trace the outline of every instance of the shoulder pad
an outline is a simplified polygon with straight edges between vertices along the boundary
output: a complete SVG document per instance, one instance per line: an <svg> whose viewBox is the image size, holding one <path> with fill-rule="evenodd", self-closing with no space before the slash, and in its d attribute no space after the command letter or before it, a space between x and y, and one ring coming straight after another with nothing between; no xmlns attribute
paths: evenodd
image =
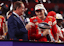
<svg viewBox="0 0 64 46"><path fill-rule="evenodd" d="M4 18L4 17L0 15L0 18Z"/></svg>
<svg viewBox="0 0 64 46"><path fill-rule="evenodd" d="M33 17L31 17L31 19L35 19L37 17L35 16Z"/></svg>
<svg viewBox="0 0 64 46"><path fill-rule="evenodd" d="M37 16L30 18L34 21L32 22L37 22L38 21L36 17Z"/></svg>
<svg viewBox="0 0 64 46"><path fill-rule="evenodd" d="M54 18L52 16L48 16L48 18Z"/></svg>
<svg viewBox="0 0 64 46"><path fill-rule="evenodd" d="M48 16L49 20L51 20L51 22L53 17L52 16Z"/></svg>

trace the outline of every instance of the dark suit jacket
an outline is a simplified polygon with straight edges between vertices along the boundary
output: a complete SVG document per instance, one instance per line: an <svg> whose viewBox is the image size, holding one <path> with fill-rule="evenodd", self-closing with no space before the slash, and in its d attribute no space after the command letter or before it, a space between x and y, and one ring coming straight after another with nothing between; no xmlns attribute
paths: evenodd
<svg viewBox="0 0 64 46"><path fill-rule="evenodd" d="M16 16L16 15L12 13L13 14L9 17L8 22L8 29L9 39L12 38L10 39L16 40L23 39L24 40L28 40L28 32L25 28L24 24L23 23L20 19L20 18Z"/></svg>

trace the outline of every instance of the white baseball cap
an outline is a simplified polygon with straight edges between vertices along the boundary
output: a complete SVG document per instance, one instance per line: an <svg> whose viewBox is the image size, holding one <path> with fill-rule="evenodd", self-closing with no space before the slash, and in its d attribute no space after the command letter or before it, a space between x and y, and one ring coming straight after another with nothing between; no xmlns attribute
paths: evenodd
<svg viewBox="0 0 64 46"><path fill-rule="evenodd" d="M56 15L56 19L63 19L62 15L58 13Z"/></svg>
<svg viewBox="0 0 64 46"><path fill-rule="evenodd" d="M44 9L45 10L44 6L42 5L44 4L38 4L36 5L35 6L35 11L38 10Z"/></svg>

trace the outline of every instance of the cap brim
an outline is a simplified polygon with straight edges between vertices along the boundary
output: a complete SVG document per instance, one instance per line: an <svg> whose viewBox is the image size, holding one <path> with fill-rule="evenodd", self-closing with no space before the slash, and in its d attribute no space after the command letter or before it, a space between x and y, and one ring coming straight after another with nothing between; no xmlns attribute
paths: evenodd
<svg viewBox="0 0 64 46"><path fill-rule="evenodd" d="M44 10L42 9L38 9L34 11L40 10Z"/></svg>

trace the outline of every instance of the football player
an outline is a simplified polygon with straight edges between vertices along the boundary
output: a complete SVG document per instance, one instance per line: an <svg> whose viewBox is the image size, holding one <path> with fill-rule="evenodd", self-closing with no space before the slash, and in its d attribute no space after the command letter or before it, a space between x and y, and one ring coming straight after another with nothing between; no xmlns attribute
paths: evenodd
<svg viewBox="0 0 64 46"><path fill-rule="evenodd" d="M50 11L49 13L48 11L47 17L53 17L56 21L56 12L54 11ZM55 29L57 29L57 38L56 42L58 42L59 36L58 35L59 31L57 27ZM54 28L52 29L54 30ZM56 27L56 24L55 25ZM51 40L52 40L52 39L51 38Z"/></svg>
<svg viewBox="0 0 64 46"><path fill-rule="evenodd" d="M50 35L51 39L54 39L51 41L55 41L57 37L57 36L56 32L57 34L56 22L55 18L51 17L46 17L44 13L45 13L45 10L43 5L41 4L37 4L35 7L35 12L37 16L35 17L30 18L30 22L26 25L26 29L29 30L28 33L30 37L38 41L47 42L47 38L46 35L50 33L52 33ZM47 23L52 27L49 31L49 29L40 29L38 26L39 23L43 23L42 22ZM44 26L45 26L45 25L44 24Z"/></svg>
<svg viewBox="0 0 64 46"><path fill-rule="evenodd" d="M50 16L55 17L57 21L57 26L56 24L58 33L57 32L58 35L58 37L57 42L59 40L60 43L62 39L63 40L64 40L63 37L63 32L60 27L63 19L62 15L57 13L57 15L54 11L50 11L47 16L47 17ZM60 37L60 41L59 39Z"/></svg>
<svg viewBox="0 0 64 46"><path fill-rule="evenodd" d="M6 31L5 27L6 27L5 23L5 19L1 14L0 17L0 40L4 40L5 36L5 29Z"/></svg>
<svg viewBox="0 0 64 46"><path fill-rule="evenodd" d="M63 35L64 31L61 29L63 18L61 14L57 13L56 16L57 23L57 27L59 31L59 35L58 33L60 42L63 41L64 41L64 39Z"/></svg>

